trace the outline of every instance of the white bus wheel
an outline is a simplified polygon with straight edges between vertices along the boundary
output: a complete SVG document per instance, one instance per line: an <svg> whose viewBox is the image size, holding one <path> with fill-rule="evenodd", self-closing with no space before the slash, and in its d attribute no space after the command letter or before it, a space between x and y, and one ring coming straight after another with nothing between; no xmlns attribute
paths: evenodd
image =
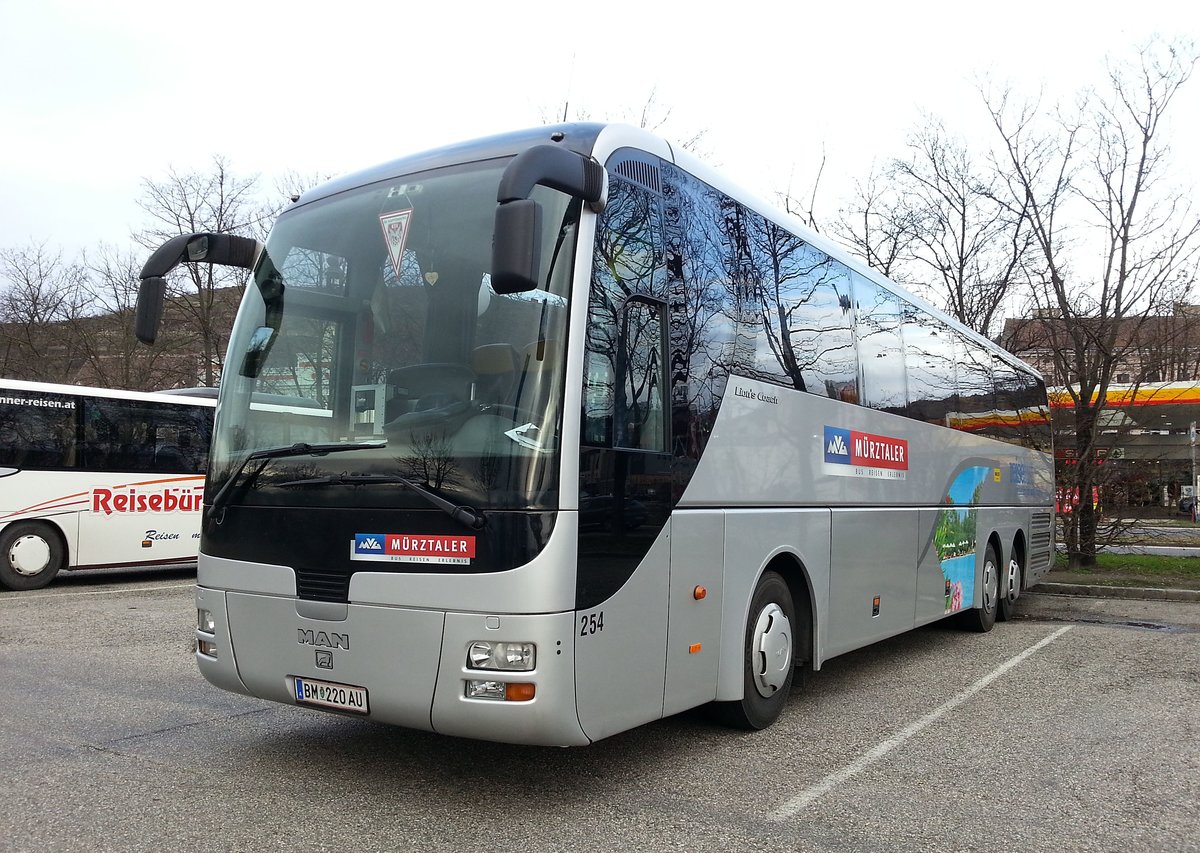
<svg viewBox="0 0 1200 853"><path fill-rule="evenodd" d="M12 590L29 590L43 588L52 581L62 567L64 550L58 535L44 524L29 522L16 522L0 531L0 585Z"/></svg>

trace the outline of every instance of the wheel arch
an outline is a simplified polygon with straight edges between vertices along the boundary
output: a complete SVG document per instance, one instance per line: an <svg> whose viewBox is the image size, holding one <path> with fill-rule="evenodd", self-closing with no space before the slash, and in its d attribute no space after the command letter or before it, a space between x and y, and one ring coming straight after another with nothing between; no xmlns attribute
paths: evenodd
<svg viewBox="0 0 1200 853"><path fill-rule="evenodd" d="M31 524L48 529L57 539L63 555L63 569L69 569L72 564L71 559L72 555L70 539L67 532L58 521L56 517L31 517L13 519L0 526L0 537L12 526L20 524Z"/></svg>
<svg viewBox="0 0 1200 853"><path fill-rule="evenodd" d="M815 667L819 658L818 609L817 604L819 591L814 588L813 580L801 556L792 550L784 548L777 550L766 557L749 584L745 595L737 594L737 602L726 600L726 629L723 633L721 648L722 663L719 667L716 697L718 701L741 699L743 684L742 651L753 595L765 573L774 572L781 576L791 593L794 611L798 619L802 613L806 624L804 631L793 628L794 649L793 664Z"/></svg>
<svg viewBox="0 0 1200 853"><path fill-rule="evenodd" d="M817 624L818 620L811 578L800 557L792 552L782 552L773 556L763 568L758 577L770 570L780 575L787 584L792 597L794 611L800 624L793 626L794 649L793 658L795 665L807 664L811 668L815 659Z"/></svg>
<svg viewBox="0 0 1200 853"><path fill-rule="evenodd" d="M70 567L70 552L68 535L57 522L49 518L36 517L15 519L0 527L0 587L17 591L39 589L49 584L62 570ZM12 565L10 548L23 536L36 536L46 541L52 550L58 549L57 566L52 559L47 566L30 575Z"/></svg>

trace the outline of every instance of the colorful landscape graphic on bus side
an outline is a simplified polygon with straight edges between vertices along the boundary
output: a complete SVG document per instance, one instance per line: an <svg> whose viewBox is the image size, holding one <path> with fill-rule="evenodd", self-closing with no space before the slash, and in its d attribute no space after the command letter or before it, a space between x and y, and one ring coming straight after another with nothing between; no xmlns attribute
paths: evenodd
<svg viewBox="0 0 1200 853"><path fill-rule="evenodd" d="M945 613L949 614L970 606L973 602L976 570L977 510L973 505L978 503L981 490L986 478L991 475L992 469L984 467L972 467L963 471L957 476L944 499L945 506L940 510L935 529L934 544L945 581Z"/></svg>

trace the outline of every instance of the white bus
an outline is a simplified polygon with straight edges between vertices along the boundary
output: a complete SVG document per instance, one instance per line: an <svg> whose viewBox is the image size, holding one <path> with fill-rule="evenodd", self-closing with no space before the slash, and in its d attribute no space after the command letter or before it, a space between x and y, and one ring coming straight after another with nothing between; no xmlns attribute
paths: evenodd
<svg viewBox="0 0 1200 853"><path fill-rule="evenodd" d="M0 587L12 590L39 589L50 583L60 570L195 562L199 543L200 512L215 400L160 393L142 393L5 379L0 379Z"/></svg>
<svg viewBox="0 0 1200 853"><path fill-rule="evenodd" d="M181 261L242 265L254 269L232 335L216 425L198 571L197 663L205 678L225 690L452 735L529 744L580 745L701 704L739 727L764 728L780 715L797 667L816 669L832 657L947 616L985 631L1051 563L1053 486L1045 387L1037 373L657 137L622 125L566 125L468 143L400 160L311 190L280 216L265 245L224 234L183 235L163 245L144 267L137 335L154 339L166 273ZM288 444L250 401L256 392L305 398L289 417L308 438Z"/></svg>

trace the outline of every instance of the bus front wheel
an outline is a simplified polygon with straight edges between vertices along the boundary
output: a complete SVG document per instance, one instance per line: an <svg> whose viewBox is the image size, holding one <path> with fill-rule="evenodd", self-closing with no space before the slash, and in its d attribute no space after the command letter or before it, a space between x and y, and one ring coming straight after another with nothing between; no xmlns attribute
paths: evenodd
<svg viewBox="0 0 1200 853"><path fill-rule="evenodd" d="M786 702L793 679L796 622L792 597L787 584L779 574L768 571L759 580L749 610L744 649L744 674L743 697L740 701L718 702L710 706L714 717L724 724L740 728L759 730L771 725L780 715Z"/></svg>
<svg viewBox="0 0 1200 853"><path fill-rule="evenodd" d="M32 522L16 522L0 531L0 586L19 591L37 589L47 586L63 566L63 547L57 534L46 525Z"/></svg>

